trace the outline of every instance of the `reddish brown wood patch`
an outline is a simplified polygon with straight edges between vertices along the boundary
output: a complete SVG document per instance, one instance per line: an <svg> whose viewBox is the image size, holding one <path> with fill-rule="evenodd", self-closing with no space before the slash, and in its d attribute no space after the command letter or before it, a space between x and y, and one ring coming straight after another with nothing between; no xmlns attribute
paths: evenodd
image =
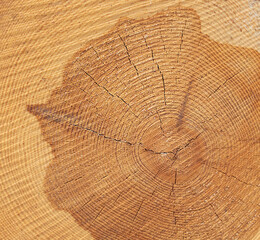
<svg viewBox="0 0 260 240"><path fill-rule="evenodd" d="M46 104L28 106L28 110L36 116L40 123L44 137L51 146L54 158L48 167L45 180L45 191L49 200L56 209L68 211L80 226L89 231L95 239L231 239L242 238L247 231L256 231L259 226L259 98L260 54L254 50L218 43L201 33L200 19L194 10L186 8L170 8L151 17L139 20L123 19L107 34L88 43L85 48L77 53L66 67L62 86L56 90Z"/></svg>

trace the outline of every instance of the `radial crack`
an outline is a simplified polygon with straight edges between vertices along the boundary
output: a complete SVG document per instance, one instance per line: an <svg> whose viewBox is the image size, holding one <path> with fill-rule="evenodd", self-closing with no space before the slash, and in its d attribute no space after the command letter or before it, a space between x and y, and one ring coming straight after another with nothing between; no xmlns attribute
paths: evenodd
<svg viewBox="0 0 260 240"><path fill-rule="evenodd" d="M230 175L225 172L218 169L216 167L210 166L211 168L216 170L218 172L228 177L229 177L233 178L242 183L249 186L257 187L259 188L260 186L258 185L253 184L245 182L246 181L243 181L235 176L234 175Z"/></svg>
<svg viewBox="0 0 260 240"><path fill-rule="evenodd" d="M158 111L157 109L156 112L158 116L158 118L160 122L160 128L164 137L166 137L163 127L163 125L162 120Z"/></svg>
<svg viewBox="0 0 260 240"><path fill-rule="evenodd" d="M33 106L28 106L28 110L36 115L41 117L49 121L53 121L59 123L64 123L70 126L79 128L86 131L93 133L100 137L110 140L127 144L131 146L134 146L139 145L143 147L145 151L148 151L153 153L154 154L164 155L167 154L174 153L174 151L164 152L157 152L151 149L146 148L143 144L144 143L134 143L124 140L111 137L87 127L86 127L82 124L81 123L75 124L76 121L80 121L80 119L73 116L74 115L65 114L65 115L53 112L51 109L47 108L38 107L37 105Z"/></svg>
<svg viewBox="0 0 260 240"><path fill-rule="evenodd" d="M133 221L135 221L136 217L137 217L140 210L144 201L143 199L134 217Z"/></svg>
<svg viewBox="0 0 260 240"><path fill-rule="evenodd" d="M91 78L94 83L99 87L104 89L110 96L115 97L122 101L123 103L127 105L132 114L135 115L136 119L137 118L139 117L132 111L131 107L123 98L116 94L112 94L109 90L95 81L95 79L87 72L82 68L81 69L87 76ZM85 92L84 89L83 91Z"/></svg>
<svg viewBox="0 0 260 240"><path fill-rule="evenodd" d="M177 55L177 63L179 63L179 58L182 48L183 41L183 37L184 31L186 27L187 20L185 20L184 28L182 29L181 34L181 41L178 54Z"/></svg>
<svg viewBox="0 0 260 240"><path fill-rule="evenodd" d="M124 46L125 47L128 58L128 59L130 63L135 69L137 76L139 76L139 72L136 66L131 60L130 54L127 46L125 42L121 36L121 35L118 34L118 35Z"/></svg>
<svg viewBox="0 0 260 240"><path fill-rule="evenodd" d="M103 66L105 66L105 64L102 58L100 58L99 54L93 46L91 46L91 48L95 53L100 61L102 62Z"/></svg>
<svg viewBox="0 0 260 240"><path fill-rule="evenodd" d="M233 75L227 79L214 90L208 97L209 98L218 91L219 91L219 89L225 85L225 84L236 76L240 73L241 73L241 71Z"/></svg>
<svg viewBox="0 0 260 240"><path fill-rule="evenodd" d="M173 159L176 160L177 158L177 154L181 151L187 147L201 135L203 133L199 133L196 137L189 139L186 144L185 143L182 147L178 147L171 151L160 151L158 152L151 149L146 148L142 143L138 143L139 145L143 147L145 151L148 151L153 153L154 154L162 155L169 154L174 154Z"/></svg>
<svg viewBox="0 0 260 240"><path fill-rule="evenodd" d="M219 220L222 222L222 220L216 212L212 204L208 204L211 206L212 210Z"/></svg>
<svg viewBox="0 0 260 240"><path fill-rule="evenodd" d="M166 93L165 84L165 80L162 72L161 71L158 63L156 63L158 69L160 73L162 80L164 95L164 104L167 105L166 102Z"/></svg>
<svg viewBox="0 0 260 240"><path fill-rule="evenodd" d="M190 91L192 87L192 83L193 81L192 79L189 83L188 88L183 101L181 105L181 107L178 118L176 126L177 128L180 127L180 126L182 123L184 116L185 109L188 101L188 96L189 98Z"/></svg>
<svg viewBox="0 0 260 240"><path fill-rule="evenodd" d="M108 89L103 86L102 86L96 81L95 80L92 76L81 67L81 69L87 76L91 78L94 83L99 87L104 89L110 96L115 97L113 94L108 91Z"/></svg>
<svg viewBox="0 0 260 240"><path fill-rule="evenodd" d="M166 94L165 81L164 76L162 72L158 63L156 62L155 61L154 57L154 53L153 51L148 45L145 37L143 35L143 38L145 42L146 46L151 52L152 59L153 61L156 65L159 72L161 76L162 80L164 95L164 103L166 106Z"/></svg>

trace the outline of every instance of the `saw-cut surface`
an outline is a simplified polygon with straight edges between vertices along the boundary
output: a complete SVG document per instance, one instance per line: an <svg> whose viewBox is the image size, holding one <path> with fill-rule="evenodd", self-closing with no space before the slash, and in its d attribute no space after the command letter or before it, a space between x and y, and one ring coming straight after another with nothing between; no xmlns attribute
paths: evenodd
<svg viewBox="0 0 260 240"><path fill-rule="evenodd" d="M178 7L169 9L139 20L123 18L106 34L89 42L82 50L76 53L65 68L62 85L54 91L46 104L29 105L27 110L36 116L39 121L44 138L51 147L54 158L46 169L44 191L53 208L68 212L82 228L90 232L94 239L225 239L244 239L245 234L254 233L260 228L259 155L259 102L260 54L254 50L216 42L201 32L201 23L196 11L190 8Z"/></svg>

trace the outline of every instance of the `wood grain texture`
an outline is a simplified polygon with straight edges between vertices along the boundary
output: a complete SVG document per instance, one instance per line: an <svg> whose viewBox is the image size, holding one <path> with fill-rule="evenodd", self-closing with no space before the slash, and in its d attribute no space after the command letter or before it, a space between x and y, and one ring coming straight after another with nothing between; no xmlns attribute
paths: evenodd
<svg viewBox="0 0 260 240"><path fill-rule="evenodd" d="M17 3L4 2L1 6L1 96L0 100L1 140L0 144L1 164L0 239L128 239L221 239L258 239L259 217L259 40L259 1L253 1L53 1L47 2L25 1ZM167 8L173 5L173 9L184 9L186 18L176 18ZM54 193L51 189L62 185L76 176L80 178L61 191ZM102 200L96 198L82 211L82 207L93 194L107 193ZM96 183L87 191L77 191L89 183ZM169 31L170 21L174 20L175 31ZM134 172L135 176L125 181L121 181ZM144 219L150 219L150 224L144 225ZM85 111L81 105L93 107ZM155 196L147 201L146 194ZM135 28L136 33L126 29L130 27ZM58 179L56 174L59 169L62 174ZM60 142L58 134L66 139ZM117 180L125 186L119 188ZM161 20L163 27L156 27ZM94 165L90 167L86 157ZM117 236L113 228L121 233ZM184 29L194 29L185 33ZM99 221L92 223L97 216ZM104 159L109 161L101 164Z"/></svg>

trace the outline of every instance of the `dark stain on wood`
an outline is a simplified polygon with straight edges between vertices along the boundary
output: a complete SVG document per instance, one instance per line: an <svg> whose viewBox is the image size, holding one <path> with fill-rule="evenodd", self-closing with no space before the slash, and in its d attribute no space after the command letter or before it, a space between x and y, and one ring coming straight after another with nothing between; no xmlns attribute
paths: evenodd
<svg viewBox="0 0 260 240"><path fill-rule="evenodd" d="M54 158L47 168L44 186L45 192L53 207L70 213L78 224L90 232L95 239L166 239L182 239L183 235L188 239L233 239L235 234L243 238L245 231L255 231L259 226L259 175L257 157L248 149L256 148L259 134L259 98L260 54L253 50L215 42L201 32L200 19L193 9L179 7L166 10L148 18L139 20L121 19L115 27L105 35L88 43L85 48L75 54L65 69L62 86L54 91L46 104L28 106L27 110L38 118L45 140L51 145ZM255 195L255 201L249 203L247 196ZM246 167L250 167L250 174L246 174Z"/></svg>

